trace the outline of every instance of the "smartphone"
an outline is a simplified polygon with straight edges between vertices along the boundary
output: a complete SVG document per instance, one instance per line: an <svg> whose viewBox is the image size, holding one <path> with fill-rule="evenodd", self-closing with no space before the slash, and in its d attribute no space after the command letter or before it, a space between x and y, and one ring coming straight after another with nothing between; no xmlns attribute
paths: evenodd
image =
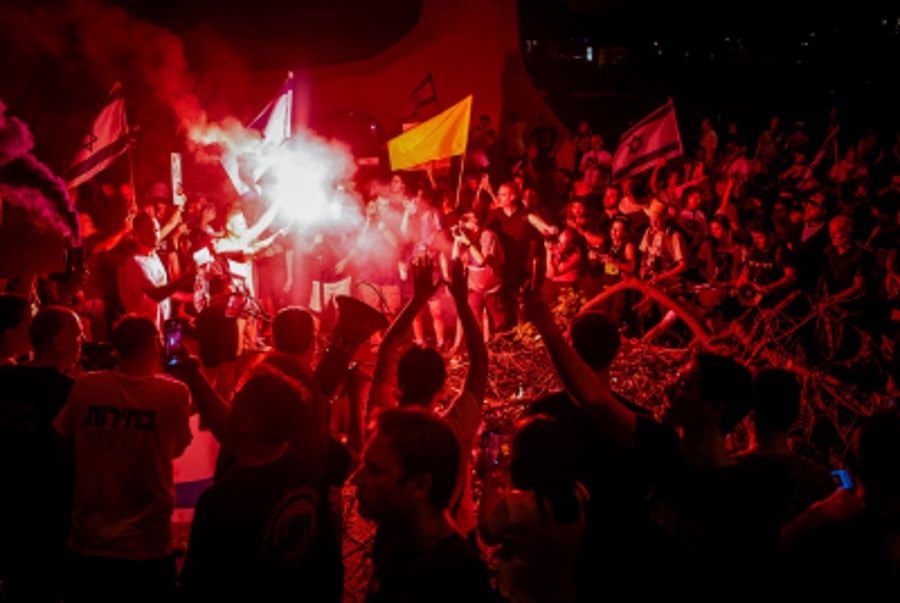
<svg viewBox="0 0 900 603"><path fill-rule="evenodd" d="M483 431L481 438L481 447L482 453L488 464L493 465L499 465L502 459L501 434L499 430L495 429Z"/></svg>
<svg viewBox="0 0 900 603"><path fill-rule="evenodd" d="M854 484L851 477L846 469L838 469L831 472L833 478L836 486L840 489L848 490L853 488Z"/></svg>
<svg viewBox="0 0 900 603"><path fill-rule="evenodd" d="M167 366L176 366L180 360L184 350L183 343L183 322L177 319L167 319L164 325L164 361Z"/></svg>

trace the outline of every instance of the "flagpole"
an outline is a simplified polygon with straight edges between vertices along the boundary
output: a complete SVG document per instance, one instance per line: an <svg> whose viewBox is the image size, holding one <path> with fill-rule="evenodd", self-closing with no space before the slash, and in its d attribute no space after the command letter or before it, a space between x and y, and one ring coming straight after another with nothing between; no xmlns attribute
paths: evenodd
<svg viewBox="0 0 900 603"><path fill-rule="evenodd" d="M466 154L466 150L464 150L461 156L456 192L455 201L455 208L458 209L460 204L460 196L461 188L465 166Z"/></svg>
<svg viewBox="0 0 900 603"><path fill-rule="evenodd" d="M131 144L129 144L127 153L129 169L129 178L131 190L130 211L133 211L137 209L137 195L135 183L135 175Z"/></svg>

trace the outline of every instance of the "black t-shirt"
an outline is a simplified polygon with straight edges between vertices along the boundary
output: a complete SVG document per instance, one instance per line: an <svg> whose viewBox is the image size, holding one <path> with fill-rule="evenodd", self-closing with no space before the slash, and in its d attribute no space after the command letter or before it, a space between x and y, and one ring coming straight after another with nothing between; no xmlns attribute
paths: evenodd
<svg viewBox="0 0 900 603"><path fill-rule="evenodd" d="M794 540L786 549L789 580L782 591L786 600L825 601L896 601L900 590L900 566L896 554L896 542L900 535L900 518L896 512L867 507L852 517L832 520L813 528Z"/></svg>
<svg viewBox="0 0 900 603"><path fill-rule="evenodd" d="M589 413L577 406L566 392L556 392L534 402L526 412L530 416L541 414L556 418L560 421L574 444L577 456L576 479L584 485L590 495L584 539L575 568L575 581L578 601L596 601L618 584L636 595L641 585L641 578L646 570L645 553L651 528L643 503L649 489L649 483L639 465L636 452L618 444L593 420ZM649 411L616 394L618 399L639 414L647 415ZM597 579L601 567L604 580Z"/></svg>
<svg viewBox="0 0 900 603"><path fill-rule="evenodd" d="M829 236L827 223L823 223L816 232L803 241L803 234L806 224L801 222L794 225L789 231L787 235L788 246L794 256L797 269L797 285L804 293L813 294L823 267L822 256L825 248L829 243Z"/></svg>
<svg viewBox="0 0 900 603"><path fill-rule="evenodd" d="M816 501L823 499L833 492L835 487L829 468L797 454L789 453L782 454L755 452L749 452L736 457L739 462L761 467L765 471L770 471L780 479L777 485L780 489L779 498L783 505L782 522L784 523L792 519Z"/></svg>
<svg viewBox="0 0 900 603"><path fill-rule="evenodd" d="M257 467L237 467L203 493L196 506L189 545L181 576L181 588L185 601L244 601L307 600L341 602L343 593L343 571L341 551L340 511L331 507L329 481L314 474L313 463L308 460L287 456L274 463Z"/></svg>
<svg viewBox="0 0 900 603"><path fill-rule="evenodd" d="M485 228L494 232L498 235L504 254L504 261L502 269L504 282L510 285L517 285L524 281L528 273L528 262L532 253L537 253L537 248L540 238L537 231L528 220L528 211L521 205L513 214L507 215L503 209L497 208L491 211L488 215L485 222Z"/></svg>
<svg viewBox="0 0 900 603"><path fill-rule="evenodd" d="M0 474L4 493L0 498L0 548L29 546L40 547L49 546L44 537L52 539L55 545L64 544L70 519L74 479L73 458L62 448L51 423L66 402L74 380L49 367L17 366L0 366Z"/></svg>
<svg viewBox="0 0 900 603"><path fill-rule="evenodd" d="M461 535L455 532L425 550L388 550L380 531L376 536L373 552L374 571L365 603L458 603L463 602L486 603L490 600L491 592L488 570L476 551Z"/></svg>
<svg viewBox="0 0 900 603"><path fill-rule="evenodd" d="M748 273L748 280L753 283L762 286L768 285L777 281L784 277L786 267L793 267L792 257L786 248L779 243L775 243L766 250L762 250L754 246L748 255L746 262Z"/></svg>
<svg viewBox="0 0 900 603"><path fill-rule="evenodd" d="M639 416L636 426L636 444L651 481L651 492L647 499L647 509L656 529L657 543L647 553L660 555L653 558L654 579L664 593L690 595L698 601L733 595L739 588L741 593L757 592L757 588L773 587L775 557L778 545L781 505L777 488L777 476L764 468L741 464L716 467L703 467L689 464L681 457L679 439L675 432L651 419Z"/></svg>
<svg viewBox="0 0 900 603"><path fill-rule="evenodd" d="M870 253L855 245L847 252L840 255L835 247L830 245L826 249L826 268L822 274L822 293L835 294L851 287L858 276L867 280L871 273L874 259ZM865 285L860 294L866 293Z"/></svg>

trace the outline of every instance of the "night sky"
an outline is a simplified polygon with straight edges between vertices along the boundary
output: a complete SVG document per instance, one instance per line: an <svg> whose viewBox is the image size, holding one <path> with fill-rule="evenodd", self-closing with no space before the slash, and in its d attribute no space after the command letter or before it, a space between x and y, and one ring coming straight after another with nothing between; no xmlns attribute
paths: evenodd
<svg viewBox="0 0 900 603"><path fill-rule="evenodd" d="M629 59L615 68L598 69L592 64L537 55L527 62L533 79L561 118L569 124L581 117L596 118L614 129L671 94L680 102L692 128L702 113L754 122L747 127L762 127L758 113L781 112L788 117L822 117L833 104L849 115L882 121L892 119L898 102L896 66L900 53L900 9L861 1L836 8L806 0L788 3L765 0L742 4L600 0L530 0L519 3L521 39L540 41L543 49L583 48L585 39L594 47L623 46ZM231 113L243 119L259 109L260 98L243 89L240 74L259 69L285 70L366 58L392 45L415 25L422 0L332 0L328 2L205 0L96 0L62 1L6 0L0 7L0 97L35 133L37 151L53 169L61 168L113 81L121 80L144 130L172 130L174 124L151 109L155 91L139 74L163 60L134 48L143 36L181 45L177 52L212 118ZM94 36L103 43L87 44L84 27L95 27ZM592 95L600 100L578 100Z"/></svg>

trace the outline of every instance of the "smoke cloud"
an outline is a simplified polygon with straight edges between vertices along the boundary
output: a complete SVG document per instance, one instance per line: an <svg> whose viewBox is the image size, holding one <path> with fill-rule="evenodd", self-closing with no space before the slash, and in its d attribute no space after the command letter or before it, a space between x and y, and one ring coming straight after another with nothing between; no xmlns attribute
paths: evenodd
<svg viewBox="0 0 900 603"><path fill-rule="evenodd" d="M63 181L31 153L35 142L27 126L16 117L6 117L6 105L0 99L0 193L5 203L25 211L38 227L44 227L57 232L73 246L80 245L80 229L76 210Z"/></svg>
<svg viewBox="0 0 900 603"><path fill-rule="evenodd" d="M217 70L193 70L188 60L184 40L164 27L138 18L119 7L110 6L99 0L62 0L51 9L26 7L7 11L0 7L0 22L7 22L0 29L15 29L12 35L18 56L43 57L44 62L65 73L65 87L73 90L88 84L90 88L106 90L116 81L122 81L130 121L137 121L141 126L137 148L144 161L162 163L162 169L168 168L168 152L175 148L176 136L159 119L159 115L171 113L176 119L178 131L196 163L216 166L224 156L250 157L279 165L279 185L268 198L290 196L294 199L327 196L337 182L349 180L356 167L353 158L344 150L307 132L297 132L288 157L283 156L288 149L271 149L256 131L247 129L225 106L221 97L224 92L238 96L253 94L239 88L245 79L240 59L208 32L197 37L205 52L198 53L205 60L225 59L228 63L215 65ZM67 117L72 111L60 105L59 95L52 99L45 96L41 101L58 103L54 109ZM293 216L299 223L311 219L310 212L297 210L295 200ZM216 109L211 116L204 103L210 92L215 96L208 103ZM251 102L257 112L269 98L260 101L258 97ZM188 174L187 189L198 190ZM155 171L138 165L139 175ZM324 198L315 206L319 210L329 205ZM299 170L308 172L288 178L288 172ZM81 98L83 107L88 104L88 98ZM80 74L82 79L76 82L73 74ZM165 178L164 171L152 179ZM229 81L231 90L222 84ZM84 124L77 130L83 134Z"/></svg>

